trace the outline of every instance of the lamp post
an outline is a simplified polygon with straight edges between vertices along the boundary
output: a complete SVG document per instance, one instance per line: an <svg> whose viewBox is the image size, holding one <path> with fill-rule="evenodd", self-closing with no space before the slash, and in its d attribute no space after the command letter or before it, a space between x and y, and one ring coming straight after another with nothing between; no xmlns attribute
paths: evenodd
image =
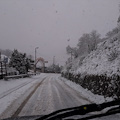
<svg viewBox="0 0 120 120"><path fill-rule="evenodd" d="M35 66L34 71L36 75L36 52L39 47L36 47L35 50L35 63L34 64Z"/></svg>
<svg viewBox="0 0 120 120"><path fill-rule="evenodd" d="M55 73L55 56L53 56L53 70Z"/></svg>

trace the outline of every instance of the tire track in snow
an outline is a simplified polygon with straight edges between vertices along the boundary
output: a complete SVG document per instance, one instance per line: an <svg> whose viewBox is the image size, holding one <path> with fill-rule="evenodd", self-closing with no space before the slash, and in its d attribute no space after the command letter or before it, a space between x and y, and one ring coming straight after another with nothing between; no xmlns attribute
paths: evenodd
<svg viewBox="0 0 120 120"><path fill-rule="evenodd" d="M34 81L28 81L30 82L26 82L19 85L4 92L0 94L0 99L1 99L13 92L19 89L32 82Z"/></svg>
<svg viewBox="0 0 120 120"><path fill-rule="evenodd" d="M28 98L32 96L33 89L34 91L36 87L40 82L42 85L41 81L42 83L45 78L46 80L46 77L45 77L43 78L39 81L37 81L30 87L23 93L25 94L21 94L16 100L15 98L13 102L12 100L12 102L0 115L0 119L5 119L6 118L13 117L14 114L16 118L18 115L16 114L19 114L22 110L25 105L25 103L31 98ZM19 108L19 112L18 110Z"/></svg>
<svg viewBox="0 0 120 120"><path fill-rule="evenodd" d="M26 98L21 104L19 107L12 116L13 117L17 117L22 110L25 105L31 97L35 92L40 85L41 85L44 80L45 79L47 78L44 78L41 82L36 85L35 87Z"/></svg>

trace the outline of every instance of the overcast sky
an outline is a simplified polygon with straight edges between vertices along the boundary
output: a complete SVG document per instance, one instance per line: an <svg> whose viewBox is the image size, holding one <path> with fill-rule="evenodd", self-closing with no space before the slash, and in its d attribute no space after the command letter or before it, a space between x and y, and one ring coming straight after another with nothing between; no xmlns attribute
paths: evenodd
<svg viewBox="0 0 120 120"><path fill-rule="evenodd" d="M115 27L117 26L117 21L119 14L119 8L120 0L0 0L0 48L3 49L9 49L13 50L14 48L17 49L21 52L26 52L26 53L34 55L35 47L40 47L37 51L37 57L42 57L49 61L49 63L51 63L53 59L54 55L56 59L56 63L64 63L66 58L66 47L68 44L72 46L75 46L83 33L88 33L92 31L92 30L96 30L104 37L107 32L111 30ZM69 43L68 43L67 39L70 39Z"/></svg>

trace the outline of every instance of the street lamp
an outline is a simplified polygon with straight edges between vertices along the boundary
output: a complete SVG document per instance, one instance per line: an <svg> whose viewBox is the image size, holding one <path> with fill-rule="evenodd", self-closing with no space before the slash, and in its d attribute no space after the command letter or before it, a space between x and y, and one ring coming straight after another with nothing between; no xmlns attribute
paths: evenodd
<svg viewBox="0 0 120 120"><path fill-rule="evenodd" d="M53 70L55 73L55 56L53 56Z"/></svg>
<svg viewBox="0 0 120 120"><path fill-rule="evenodd" d="M35 50L35 64L34 62L35 67L34 71L36 74L36 52L39 47L36 47Z"/></svg>

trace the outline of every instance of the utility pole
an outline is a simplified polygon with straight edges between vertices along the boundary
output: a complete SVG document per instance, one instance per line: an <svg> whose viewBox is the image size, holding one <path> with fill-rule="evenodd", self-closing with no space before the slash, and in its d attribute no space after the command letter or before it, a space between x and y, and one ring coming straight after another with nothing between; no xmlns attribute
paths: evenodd
<svg viewBox="0 0 120 120"><path fill-rule="evenodd" d="M36 73L36 55L37 49L40 47L36 47L35 50L35 59L34 63L35 61L34 66L35 68L34 69L35 75Z"/></svg>
<svg viewBox="0 0 120 120"><path fill-rule="evenodd" d="M7 66L5 61L5 71L7 77Z"/></svg>
<svg viewBox="0 0 120 120"><path fill-rule="evenodd" d="M4 63L6 76L7 76L7 64L8 58L4 58Z"/></svg>
<svg viewBox="0 0 120 120"><path fill-rule="evenodd" d="M55 71L55 56L53 56L53 70L55 73L54 69Z"/></svg>

